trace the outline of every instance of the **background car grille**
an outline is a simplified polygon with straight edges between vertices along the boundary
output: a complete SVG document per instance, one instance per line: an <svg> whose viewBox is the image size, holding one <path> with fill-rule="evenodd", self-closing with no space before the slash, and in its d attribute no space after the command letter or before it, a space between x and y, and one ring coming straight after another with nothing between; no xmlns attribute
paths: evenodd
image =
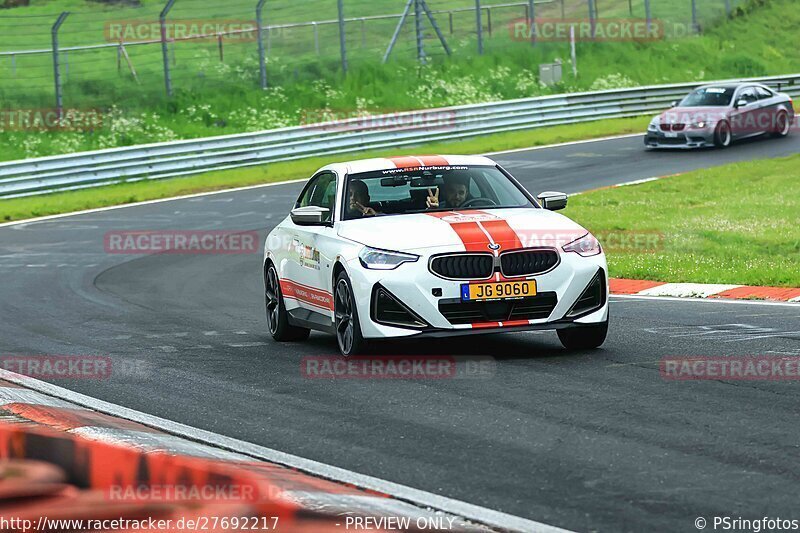
<svg viewBox="0 0 800 533"><path fill-rule="evenodd" d="M492 275L494 266L494 257L488 254L458 254L439 257L434 258L431 263L431 269L434 273L446 278L455 279L486 279Z"/></svg>
<svg viewBox="0 0 800 533"><path fill-rule="evenodd" d="M548 249L546 250L532 250L526 251L505 253L500 256L502 272L504 276L512 277L537 274L551 269L559 262L559 254L554 250Z"/></svg>
<svg viewBox="0 0 800 533"><path fill-rule="evenodd" d="M439 302L439 311L452 325L499 321L545 319L549 317L557 303L557 296L555 292L546 292L533 297L503 301L483 301L463 302L457 299L451 300L443 300Z"/></svg>

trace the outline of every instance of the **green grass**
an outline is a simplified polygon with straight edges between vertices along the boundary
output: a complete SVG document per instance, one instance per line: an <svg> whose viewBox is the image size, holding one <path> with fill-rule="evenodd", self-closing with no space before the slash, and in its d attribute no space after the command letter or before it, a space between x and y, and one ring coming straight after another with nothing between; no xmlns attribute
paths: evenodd
<svg viewBox="0 0 800 533"><path fill-rule="evenodd" d="M638 185L594 191L571 198L566 214L600 236L645 235L662 235L651 242L656 246L644 246L640 249L608 249L610 276L670 282L687 282L800 287L800 227L797 222L800 211L800 155L787 158L740 163L692 172Z"/></svg>
<svg viewBox="0 0 800 533"><path fill-rule="evenodd" d="M64 103L69 108L98 108L111 114L101 129L90 133L0 131L0 160L16 159L76 151L260 130L300 123L324 109L347 116L358 111L376 112L472 103L556 93L647 84L787 73L800 70L800 56L791 44L800 25L800 12L791 0L750 0L740 5L760 5L750 13L720 23L722 1L698 2L705 32L702 36L651 42L586 42L578 44L578 77L574 77L567 62L563 83L548 89L538 84L537 64L570 57L567 42L538 43L536 47L512 40L506 24L525 13L520 7L493 10L494 32L487 38L485 55L477 56L473 12L454 14L454 32L450 35L448 16L439 16L454 55L447 59L429 29L424 40L431 59L425 68L416 64L411 29L404 33L395 54L385 66L380 61L396 21L367 21L363 36L360 23L348 24L347 35L351 70L345 78L340 71L336 25L320 27L320 52L315 52L313 35L308 28L283 31L271 38L268 72L272 90L259 90L256 42L224 42L224 61L220 61L216 42L179 42L172 47L174 97L168 100L164 94L160 44L127 47L140 82L134 81L124 62L118 71L116 49L70 52L65 59ZM146 0L141 8L103 7L94 2L63 0L0 12L0 50L49 47L49 29L56 12L73 10L62 30L62 45L104 42L104 23L113 20L154 20L163 2ZM0 107L29 109L53 106L52 59L46 54L17 57L14 70L9 57L0 58ZM253 19L253 0L231 0L221 3L210 0L177 1L171 19ZM268 1L267 23L297 22L336 18L333 0ZM346 0L346 16L360 16L399 11L399 0ZM688 22L688 0L661 0L653 3L653 17ZM626 0L599 1L601 16L628 16ZM432 10L473 6L473 0L429 0ZM585 17L585 0L566 0L567 17ZM538 8L537 17L560 17L559 1ZM634 17L643 17L642 2L635 1Z"/></svg>
<svg viewBox="0 0 800 533"><path fill-rule="evenodd" d="M307 159L271 164L255 167L207 173L190 177L145 182L127 183L84 190L17 199L0 200L0 221L11 221L93 208L110 206L241 186L308 178L318 168L337 161L346 161L363 157L428 153L480 153L551 144L618 134L642 132L646 126L648 117L599 121L590 123L552 127L519 132L498 134L455 142L430 144L419 147L390 151L377 151Z"/></svg>

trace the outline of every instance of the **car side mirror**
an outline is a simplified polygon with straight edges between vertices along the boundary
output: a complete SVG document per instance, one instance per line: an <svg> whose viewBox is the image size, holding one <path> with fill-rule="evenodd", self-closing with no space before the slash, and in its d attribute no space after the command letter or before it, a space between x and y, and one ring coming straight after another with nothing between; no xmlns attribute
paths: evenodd
<svg viewBox="0 0 800 533"><path fill-rule="evenodd" d="M679 106L680 102L681 101L676 100L670 103L672 109Z"/></svg>
<svg viewBox="0 0 800 533"><path fill-rule="evenodd" d="M742 107L746 107L749 103L748 101L744 99L741 99L737 101L735 106L737 109Z"/></svg>
<svg viewBox="0 0 800 533"><path fill-rule="evenodd" d="M539 194L537 198L544 209L555 211L563 209L567 207L568 197L566 193L549 191L546 191Z"/></svg>
<svg viewBox="0 0 800 533"><path fill-rule="evenodd" d="M294 224L302 226L308 226L323 225L327 224L328 217L330 209L317 206L307 206L305 207L296 208L291 211L291 218Z"/></svg>

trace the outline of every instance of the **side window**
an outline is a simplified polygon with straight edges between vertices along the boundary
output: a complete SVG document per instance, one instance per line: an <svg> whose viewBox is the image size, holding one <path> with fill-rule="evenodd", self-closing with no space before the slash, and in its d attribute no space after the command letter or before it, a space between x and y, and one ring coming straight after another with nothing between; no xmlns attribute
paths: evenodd
<svg viewBox="0 0 800 533"><path fill-rule="evenodd" d="M334 173L330 172L325 172L313 177L308 183L295 204L295 208L311 206L324 207L329 209L327 220L330 220L334 212L336 195L336 177Z"/></svg>
<svg viewBox="0 0 800 533"><path fill-rule="evenodd" d="M756 92L759 99L762 100L771 98L774 94L772 92L762 87L756 87Z"/></svg>
<svg viewBox="0 0 800 533"><path fill-rule="evenodd" d="M748 104L757 101L757 97L755 91L753 87L747 87L742 90L739 95L738 100L745 100Z"/></svg>

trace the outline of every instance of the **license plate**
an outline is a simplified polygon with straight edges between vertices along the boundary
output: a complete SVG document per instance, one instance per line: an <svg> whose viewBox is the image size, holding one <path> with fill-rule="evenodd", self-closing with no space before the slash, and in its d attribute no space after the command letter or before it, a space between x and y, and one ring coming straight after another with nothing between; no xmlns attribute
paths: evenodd
<svg viewBox="0 0 800 533"><path fill-rule="evenodd" d="M528 281L503 282L495 283L465 284L461 286L462 301L500 300L520 298L534 296L537 294L537 287L535 279Z"/></svg>
<svg viewBox="0 0 800 533"><path fill-rule="evenodd" d="M678 137L678 133L674 132L665 132L665 136L668 138L676 138Z"/></svg>

